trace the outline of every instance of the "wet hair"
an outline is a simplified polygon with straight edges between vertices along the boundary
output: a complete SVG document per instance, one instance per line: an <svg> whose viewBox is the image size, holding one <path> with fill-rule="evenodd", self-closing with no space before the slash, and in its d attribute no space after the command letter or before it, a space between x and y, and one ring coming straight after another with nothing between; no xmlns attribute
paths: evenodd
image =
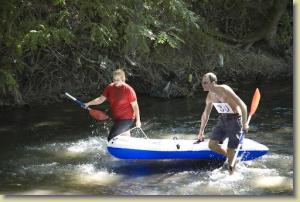
<svg viewBox="0 0 300 202"><path fill-rule="evenodd" d="M121 69L118 69L113 72L113 77L117 76L121 76L124 81L126 80L125 72Z"/></svg>
<svg viewBox="0 0 300 202"><path fill-rule="evenodd" d="M214 73L210 72L208 74L207 72L204 76L208 78L210 81L210 82L214 82L217 83L217 77Z"/></svg>

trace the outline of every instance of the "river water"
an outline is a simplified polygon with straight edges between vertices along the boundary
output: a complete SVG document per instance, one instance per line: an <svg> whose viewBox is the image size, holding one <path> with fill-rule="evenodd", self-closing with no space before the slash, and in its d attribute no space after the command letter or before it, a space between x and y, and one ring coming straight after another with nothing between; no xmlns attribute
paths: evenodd
<svg viewBox="0 0 300 202"><path fill-rule="evenodd" d="M196 160L171 160L149 161L125 160L116 159L106 151L106 138L112 121L96 122L87 113L68 100L62 103L45 106L35 106L20 108L12 110L0 109L0 128L0 194L5 195L137 195L205 195L216 196L220 195L265 196L294 196L294 159L293 116L294 112L293 101L293 82L259 85L262 96L260 104L256 113L251 120L249 133L247 137L265 145L269 147L270 151L262 157L251 161L238 163L235 174L230 177L227 170L222 167L222 163L213 163ZM206 94L199 89L199 95L192 98L176 99L168 100L139 96L139 102L141 113L142 127L149 138L165 138L194 139L199 129L200 117L204 107L204 99ZM234 89L249 107L255 88L244 87ZM216 121L217 114L213 112L206 128L207 136Z"/></svg>

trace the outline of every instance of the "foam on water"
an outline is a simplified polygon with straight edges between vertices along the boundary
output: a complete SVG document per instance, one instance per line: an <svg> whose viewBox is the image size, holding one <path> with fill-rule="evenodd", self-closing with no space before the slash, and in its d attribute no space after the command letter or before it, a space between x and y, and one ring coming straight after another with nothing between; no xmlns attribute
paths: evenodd
<svg viewBox="0 0 300 202"><path fill-rule="evenodd" d="M262 189L266 189L270 190L274 192L285 191L293 191L293 181L289 178L282 176L265 176L267 177L260 176L262 177L255 178L252 183L255 187Z"/></svg>
<svg viewBox="0 0 300 202"><path fill-rule="evenodd" d="M195 162L183 163L180 169L180 163L175 164L177 169L172 166L166 166L169 161L162 161L158 163L151 163L119 160L110 156L106 149L106 140L100 137L90 137L72 142L50 143L41 145L25 147L25 153L12 164L21 165L14 176L31 176L38 183L42 182L45 177L53 177L55 183L62 184L61 188L55 189L56 185L50 185L54 189L38 189L32 188L27 191L18 193L27 194L45 194L49 195L58 193L71 194L93 192L98 193L97 187L104 187L115 194L128 195L252 195L261 195L266 192L268 193L293 192L293 172L289 170L293 164L293 158L291 155L270 153L254 161L242 162L238 163L235 171L233 175L229 175L228 170L223 167L211 169L209 167L206 169L195 167ZM193 170L184 170L186 164L194 166ZM175 134L180 138L184 138L184 134L179 133ZM167 134L163 137L171 138L175 135ZM194 138L189 133L188 138ZM166 169L161 169L163 165ZM282 170L285 171L283 176Z"/></svg>
<svg viewBox="0 0 300 202"><path fill-rule="evenodd" d="M72 175L70 183L75 184L86 185L90 186L95 185L111 185L119 181L120 181L121 177L120 175L116 175L115 173L111 173L109 172L105 169L98 169L92 164L82 164L75 167L73 175Z"/></svg>

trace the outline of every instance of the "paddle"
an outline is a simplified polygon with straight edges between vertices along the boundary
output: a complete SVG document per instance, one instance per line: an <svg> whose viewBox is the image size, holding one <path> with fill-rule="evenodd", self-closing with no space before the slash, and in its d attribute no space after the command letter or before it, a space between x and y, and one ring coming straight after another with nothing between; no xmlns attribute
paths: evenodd
<svg viewBox="0 0 300 202"><path fill-rule="evenodd" d="M87 110L88 110L90 115L97 120L101 121L104 120L108 119L109 118L107 114L106 113L99 110L93 109L89 108L91 107L86 107L83 103L74 97L69 94L70 93L65 92L65 95L71 99L76 103L82 107L83 108Z"/></svg>
<svg viewBox="0 0 300 202"><path fill-rule="evenodd" d="M248 118L247 123L248 125L250 121L252 116L253 116L257 108L261 97L260 92L258 88L256 88L255 93L254 93L251 105L250 112ZM235 154L232 162L230 166L230 169L233 170L233 168L237 159L237 157L242 145L245 134L246 136L246 131L243 131L240 137L239 144L235 152Z"/></svg>

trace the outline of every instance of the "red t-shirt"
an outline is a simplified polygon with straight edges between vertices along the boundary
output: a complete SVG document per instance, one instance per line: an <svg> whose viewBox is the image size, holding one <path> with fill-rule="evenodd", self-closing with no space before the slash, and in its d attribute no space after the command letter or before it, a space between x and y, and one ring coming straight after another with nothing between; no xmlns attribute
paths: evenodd
<svg viewBox="0 0 300 202"><path fill-rule="evenodd" d="M133 109L130 103L136 101L137 99L136 94L132 87L127 84L123 84L122 86L118 87L115 86L114 83L110 83L105 89L102 95L106 97L110 105L114 119L135 119L135 117Z"/></svg>

